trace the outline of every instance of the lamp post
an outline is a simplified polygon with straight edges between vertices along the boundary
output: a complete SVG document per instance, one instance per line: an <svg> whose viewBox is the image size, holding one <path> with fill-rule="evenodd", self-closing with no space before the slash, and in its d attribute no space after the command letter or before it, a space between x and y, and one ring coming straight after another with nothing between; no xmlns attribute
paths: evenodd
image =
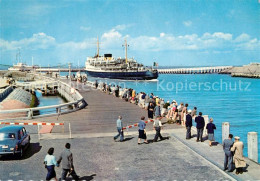
<svg viewBox="0 0 260 181"><path fill-rule="evenodd" d="M59 70L58 68L59 74L59 81L60 79L60 63L58 64L59 66Z"/></svg>
<svg viewBox="0 0 260 181"><path fill-rule="evenodd" d="M68 65L69 67L69 77L71 80L71 63L69 61Z"/></svg>

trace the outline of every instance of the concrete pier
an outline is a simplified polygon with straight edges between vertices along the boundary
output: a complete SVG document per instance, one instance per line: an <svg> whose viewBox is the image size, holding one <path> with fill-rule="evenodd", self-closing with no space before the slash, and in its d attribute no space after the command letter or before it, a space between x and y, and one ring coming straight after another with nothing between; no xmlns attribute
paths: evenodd
<svg viewBox="0 0 260 181"><path fill-rule="evenodd" d="M35 180L44 179L46 175L46 171L42 172L42 161L49 147L55 147L55 156L59 155L64 148L65 142L70 142L72 146L71 150L74 156L74 163L76 171L81 177L81 180L110 180L172 180L173 178L177 180L211 180L211 178L218 180L257 180L260 176L259 172L260 166L254 162L246 161L249 165L248 172L238 176L233 173L223 172L223 167L224 153L221 145L209 147L208 142L196 142L196 132L192 131L193 138L189 140L185 139L186 129L182 126L174 124L164 124L161 133L163 137L169 137L169 139L164 140L154 143L152 141L155 134L152 123L148 123L146 127L149 144L137 145L138 133L138 128L134 127L124 132L125 138L125 142L115 142L112 137L117 134L116 125L116 120L119 114L123 116L123 126L130 125L140 122L138 121L143 114L147 118L147 110L140 109L139 106L87 86L80 84L83 87L75 86L80 93L88 103L87 108L68 114L60 115L59 119L55 116L44 118L38 118L32 121L43 122L61 122L65 124L64 133L62 133L62 127L54 127L52 133L41 135L40 144L42 148L38 153L22 161L29 167L22 167L20 162L3 162L3 167L0 167L0 173L11 173L3 176L2 180L9 179L18 180L22 178L25 180ZM60 176L61 168L55 168L58 177ZM70 133L67 125L71 125L71 135L73 139L69 139ZM18 170L16 175L9 177L14 170ZM36 137L38 140L37 135L32 135L32 141ZM167 121L163 119L163 124ZM10 165L12 170L10 171Z"/></svg>
<svg viewBox="0 0 260 181"><path fill-rule="evenodd" d="M258 162L258 137L257 132L248 132L248 158L249 158L255 161L256 162Z"/></svg>

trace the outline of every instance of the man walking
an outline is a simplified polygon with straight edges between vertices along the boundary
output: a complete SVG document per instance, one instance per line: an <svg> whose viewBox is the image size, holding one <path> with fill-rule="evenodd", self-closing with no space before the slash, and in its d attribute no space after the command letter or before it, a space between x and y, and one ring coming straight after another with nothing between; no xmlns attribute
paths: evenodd
<svg viewBox="0 0 260 181"><path fill-rule="evenodd" d="M191 139L191 134L192 120L192 116L191 115L192 111L190 110L188 110L188 114L186 116L186 124L185 122L186 130L186 139Z"/></svg>
<svg viewBox="0 0 260 181"><path fill-rule="evenodd" d="M225 154L224 163L224 169L222 170L226 171L224 170L228 170L228 172L231 172L232 170L232 160L233 162L232 156L232 152L230 150L233 144L232 137L233 139L233 135L231 134L230 133L228 139L225 139L223 142L223 149Z"/></svg>
<svg viewBox="0 0 260 181"><path fill-rule="evenodd" d="M156 142L157 142L158 138L159 136L161 141L162 140L165 138L162 137L160 132L162 127L162 122L161 124L160 118L161 117L157 116L154 122L153 126L156 131L156 133L153 141Z"/></svg>
<svg viewBox="0 0 260 181"><path fill-rule="evenodd" d="M117 122L117 129L118 133L114 138L115 141L120 135L120 141L121 143L124 139L123 131L122 116L119 116Z"/></svg>
<svg viewBox="0 0 260 181"><path fill-rule="evenodd" d="M79 178L79 176L77 176L74 169L73 160L73 156L71 151L70 150L70 145L71 147L70 143L66 143L65 145L65 149L61 154L57 162L59 165L62 160L62 173L61 180L66 180L66 177L69 172L71 176L72 176L74 180L78 180Z"/></svg>
<svg viewBox="0 0 260 181"><path fill-rule="evenodd" d="M161 117L161 112L160 103L158 103L156 107L155 105L154 111L155 117Z"/></svg>
<svg viewBox="0 0 260 181"><path fill-rule="evenodd" d="M234 152L234 155L233 160L235 164L236 172L236 174L242 174L243 172L243 168L246 167L246 163L244 158L243 155L243 150L244 146L242 141L240 141L240 137L236 136L234 137L235 141L231 149L232 152Z"/></svg>
<svg viewBox="0 0 260 181"><path fill-rule="evenodd" d="M196 124L197 123L196 127L197 129L197 141L196 139L197 143L199 141L203 142L202 138L203 134L203 132L205 124L204 118L202 116L202 112L199 112L199 117L198 115L195 119Z"/></svg>

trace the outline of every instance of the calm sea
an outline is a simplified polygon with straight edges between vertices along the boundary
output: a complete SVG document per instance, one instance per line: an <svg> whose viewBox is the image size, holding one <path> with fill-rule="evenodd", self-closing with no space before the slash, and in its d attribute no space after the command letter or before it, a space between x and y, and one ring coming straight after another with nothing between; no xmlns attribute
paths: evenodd
<svg viewBox="0 0 260 181"><path fill-rule="evenodd" d="M166 101L176 100L179 104L181 102L189 104L189 109L193 109L195 105L198 109L198 111L203 112L203 114L213 118L217 128L215 135L216 141L221 143L222 138L221 127L223 122L230 122L230 132L235 136L239 136L245 144L244 153L247 157L247 132L258 132L258 138L259 138L260 128L260 79L238 78L234 78L229 75L211 74L167 74L160 74L158 81L123 81L104 79L99 79L100 81L118 84L124 87L133 88L138 92L142 91L147 93L151 93L162 98ZM97 80L94 78L88 78L91 80ZM258 140L258 145L260 145L260 138Z"/></svg>

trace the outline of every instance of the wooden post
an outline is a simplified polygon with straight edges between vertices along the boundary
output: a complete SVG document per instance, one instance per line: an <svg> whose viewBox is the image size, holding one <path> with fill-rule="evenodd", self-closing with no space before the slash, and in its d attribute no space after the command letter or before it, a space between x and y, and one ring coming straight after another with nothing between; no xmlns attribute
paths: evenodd
<svg viewBox="0 0 260 181"><path fill-rule="evenodd" d="M258 137L257 132L248 132L248 158L254 160L252 161L258 162Z"/></svg>
<svg viewBox="0 0 260 181"><path fill-rule="evenodd" d="M226 139L228 139L230 131L230 126L229 122L223 122L222 125L222 142Z"/></svg>

